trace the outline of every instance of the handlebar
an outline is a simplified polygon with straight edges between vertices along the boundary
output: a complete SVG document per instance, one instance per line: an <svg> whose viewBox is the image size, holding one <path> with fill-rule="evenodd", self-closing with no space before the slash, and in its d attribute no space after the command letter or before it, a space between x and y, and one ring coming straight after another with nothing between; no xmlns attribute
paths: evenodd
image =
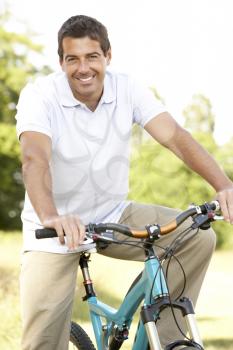
<svg viewBox="0 0 233 350"><path fill-rule="evenodd" d="M125 225L113 223L109 223L89 224L85 226L87 233L100 234L109 231L113 231L118 232L130 237L137 238L158 238L162 235L168 234L173 231L183 223L187 218L196 216L197 215L206 215L206 221L215 221L219 217L214 214L221 209L218 201L212 201L212 202L201 205L200 206L192 205L186 210L182 212L175 218L171 221L166 224L161 226L156 224L148 225L144 229L140 230L136 230L129 227ZM56 230L52 228L45 228L41 229L37 229L35 232L37 239L58 237L57 236Z"/></svg>

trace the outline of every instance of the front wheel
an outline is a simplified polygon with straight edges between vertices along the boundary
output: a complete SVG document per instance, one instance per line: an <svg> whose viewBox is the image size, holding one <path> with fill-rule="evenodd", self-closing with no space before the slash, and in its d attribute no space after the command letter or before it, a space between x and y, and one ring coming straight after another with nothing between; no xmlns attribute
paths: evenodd
<svg viewBox="0 0 233 350"><path fill-rule="evenodd" d="M199 344L195 344L192 342L188 340L179 340L172 343L171 343L165 347L165 350L176 350L180 349L184 350L193 349L203 350L203 349Z"/></svg>
<svg viewBox="0 0 233 350"><path fill-rule="evenodd" d="M71 323L70 342L79 350L96 350L91 340L87 334L83 329L83 328L74 322L71 322Z"/></svg>

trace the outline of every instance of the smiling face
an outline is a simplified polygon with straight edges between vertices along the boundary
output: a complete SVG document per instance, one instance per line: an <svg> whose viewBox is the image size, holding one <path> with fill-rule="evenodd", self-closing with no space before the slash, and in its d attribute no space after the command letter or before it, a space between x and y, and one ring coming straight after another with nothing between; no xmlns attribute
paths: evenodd
<svg viewBox="0 0 233 350"><path fill-rule="evenodd" d="M65 37L62 42L63 50L63 57L60 63L63 70L66 73L69 84L75 98L91 107L95 108L99 101L103 92L104 80L106 69L111 59L111 50L109 49L105 56L98 41L93 40L86 36L86 37L79 38Z"/></svg>

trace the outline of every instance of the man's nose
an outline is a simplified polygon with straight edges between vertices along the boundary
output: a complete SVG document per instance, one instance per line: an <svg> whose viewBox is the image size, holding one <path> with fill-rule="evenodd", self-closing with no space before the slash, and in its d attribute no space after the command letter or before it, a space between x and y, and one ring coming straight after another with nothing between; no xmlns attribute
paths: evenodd
<svg viewBox="0 0 233 350"><path fill-rule="evenodd" d="M89 71L89 64L87 60L80 60L78 68L79 73L85 74L86 73Z"/></svg>

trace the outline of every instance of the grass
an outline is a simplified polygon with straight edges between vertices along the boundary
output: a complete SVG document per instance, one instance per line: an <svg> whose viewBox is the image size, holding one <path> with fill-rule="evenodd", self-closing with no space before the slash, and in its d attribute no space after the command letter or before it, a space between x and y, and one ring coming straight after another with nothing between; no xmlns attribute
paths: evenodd
<svg viewBox="0 0 233 350"><path fill-rule="evenodd" d="M20 349L20 341L19 341L21 332L20 315L18 285L19 268L20 258L19 254L21 242L21 237L19 233L11 234L1 232L0 235L0 349L5 350L16 350Z"/></svg>
<svg viewBox="0 0 233 350"><path fill-rule="evenodd" d="M204 340L206 350L233 350L233 267L232 263L233 259L233 251L222 251L215 253L202 289L196 311L200 331ZM0 232L0 350L19 350L21 330L18 285L18 279L20 268L20 257L21 235L18 233L10 233ZM126 292L130 284L139 272L142 264L111 259L95 254L92 256L91 275L95 282L95 287L98 293L98 297L116 307L119 303L121 298ZM81 302L81 296L85 295L81 286L76 292L77 296L74 307L73 318L84 326L90 333L93 339L93 335L87 315L86 303ZM124 350L130 350L130 340L121 348ZM103 270L104 266L106 269L105 273Z"/></svg>

